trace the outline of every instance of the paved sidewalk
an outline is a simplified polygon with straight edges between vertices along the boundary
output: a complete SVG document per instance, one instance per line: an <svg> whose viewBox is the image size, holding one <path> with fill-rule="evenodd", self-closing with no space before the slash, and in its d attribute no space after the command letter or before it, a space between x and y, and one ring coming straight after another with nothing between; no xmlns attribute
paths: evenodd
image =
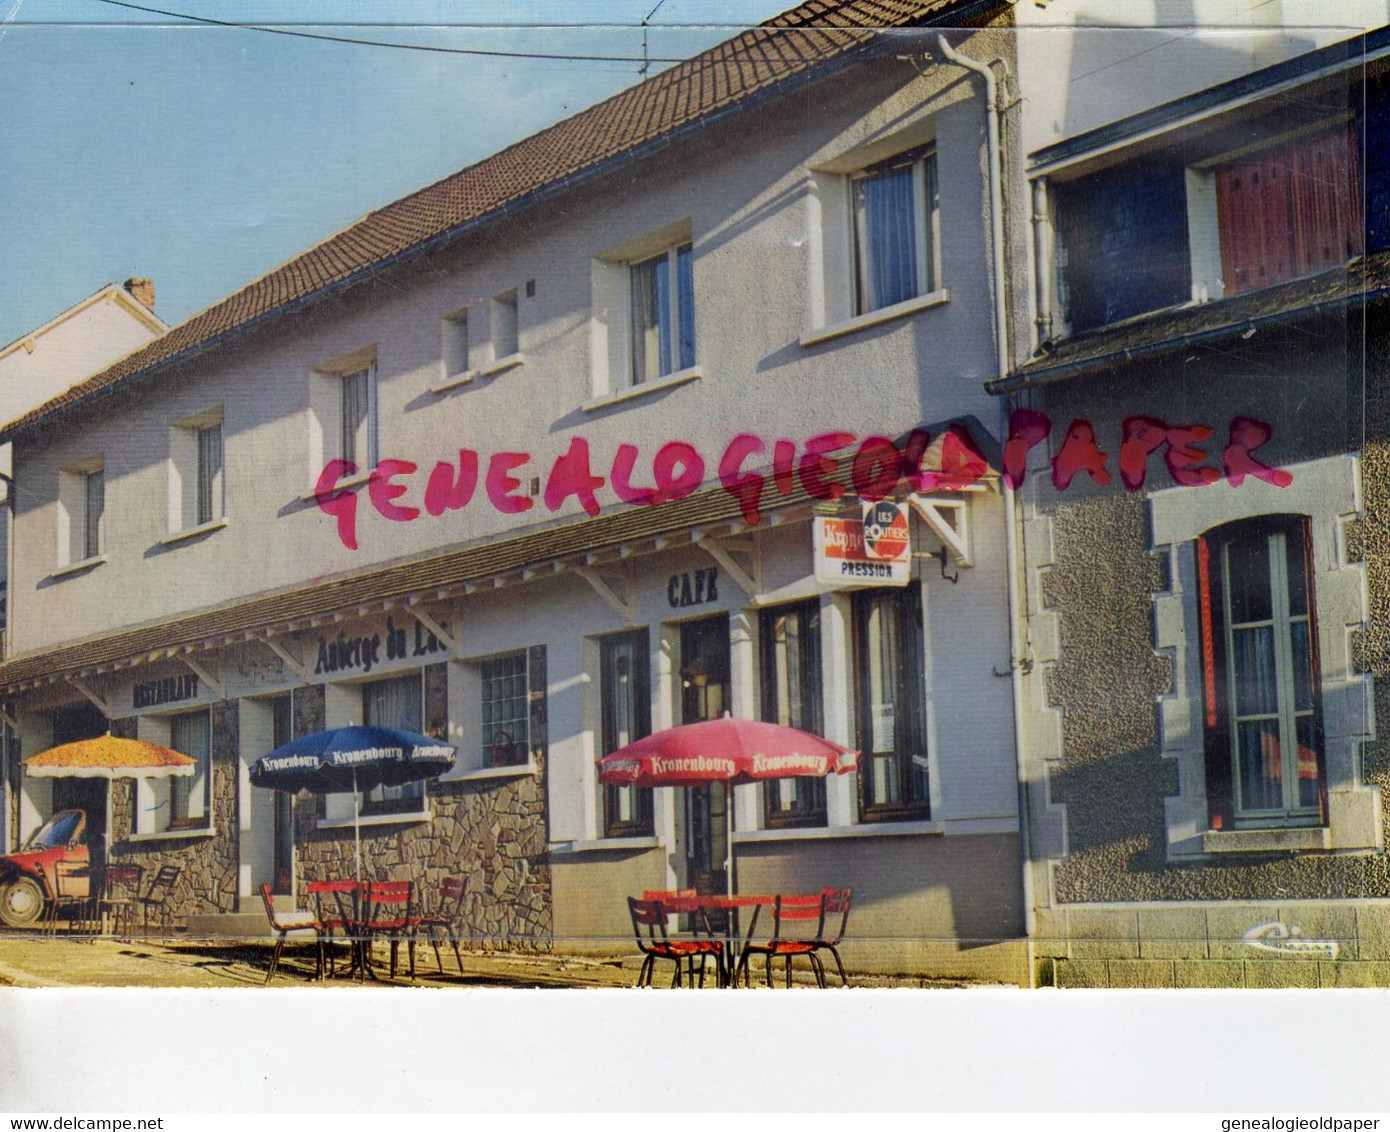
<svg viewBox="0 0 1390 1132"><path fill-rule="evenodd" d="M159 987L214 988L263 986L272 948L269 943L183 940L72 940L17 933L0 933L0 987ZM439 973L430 947L417 947L417 987L611 988L632 987L638 968L637 954L600 958L550 953L465 952L462 976L446 948L444 973ZM361 982L340 978L320 984L313 983L313 947L291 945L286 949L271 987L321 986L327 991L369 986L411 986L407 971L399 970L394 985L386 977L386 947L376 947L380 982ZM855 986L918 988L942 988L969 984L919 978L851 975ZM401 948L400 965L406 966L405 948ZM713 988L712 973L705 986Z"/></svg>

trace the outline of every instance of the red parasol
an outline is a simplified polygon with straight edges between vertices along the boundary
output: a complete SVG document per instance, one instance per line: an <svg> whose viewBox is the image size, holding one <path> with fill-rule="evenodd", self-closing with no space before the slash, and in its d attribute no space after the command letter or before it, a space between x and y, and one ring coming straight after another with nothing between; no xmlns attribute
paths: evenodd
<svg viewBox="0 0 1390 1132"><path fill-rule="evenodd" d="M859 753L819 736L782 725L726 717L671 728L636 741L598 760L600 782L611 785L662 786L697 786L719 781L735 785L755 781L802 776L825 777L832 773L844 774L856 769Z"/></svg>

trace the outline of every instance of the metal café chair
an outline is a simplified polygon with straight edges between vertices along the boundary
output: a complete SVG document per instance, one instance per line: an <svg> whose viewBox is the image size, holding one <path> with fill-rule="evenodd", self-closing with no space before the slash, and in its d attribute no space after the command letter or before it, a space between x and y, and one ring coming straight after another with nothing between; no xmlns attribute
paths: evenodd
<svg viewBox="0 0 1390 1132"><path fill-rule="evenodd" d="M142 932L148 937L150 920L152 911L158 914L160 927L167 926L168 897L181 876L182 870L179 866L167 864L160 867L145 894L135 898L135 903L142 908Z"/></svg>
<svg viewBox="0 0 1390 1132"><path fill-rule="evenodd" d="M270 884L264 882L260 887L260 893L271 929L278 933L270 961L266 978L267 985L271 981L288 938L294 932L311 933L316 947L316 966L314 978L323 979L326 967L326 956L324 939L318 922L310 912L276 913Z"/></svg>
<svg viewBox="0 0 1390 1132"><path fill-rule="evenodd" d="M439 945L440 934L452 946L460 976L464 973L459 947L463 927L462 922L463 903L466 887L465 880L460 877L449 876L442 880L439 890L439 903L433 912L418 917L415 922L415 934L424 934L433 948L439 972L444 973Z"/></svg>
<svg viewBox="0 0 1390 1132"><path fill-rule="evenodd" d="M815 951L828 950L834 959L843 986L848 987L847 976L837 947L845 936L853 892L852 888L822 888L821 921L815 941ZM827 932L837 915L840 921L831 935Z"/></svg>
<svg viewBox="0 0 1390 1132"><path fill-rule="evenodd" d="M379 936L390 943L390 960L389 977L395 979L399 944L403 941L407 944L411 979L415 979L416 920L413 914L415 889L414 881L368 881L366 887L365 919L362 926L366 936L366 951L363 959L369 960L372 943Z"/></svg>
<svg viewBox="0 0 1390 1132"><path fill-rule="evenodd" d="M69 911L68 934L85 931L90 917L92 886L92 871L88 864L78 861L57 861L54 872L55 890L48 904L47 931L49 935L56 935L60 913L64 910Z"/></svg>
<svg viewBox="0 0 1390 1132"><path fill-rule="evenodd" d="M107 865L105 872L101 893L97 901L96 916L103 925L109 921L112 934L119 937L129 937L133 927L134 912L144 871L143 866L133 863Z"/></svg>
<svg viewBox="0 0 1390 1132"><path fill-rule="evenodd" d="M657 959L672 961L674 969L671 987L682 986L682 962L689 964L691 980L695 978L694 958L698 956L700 960L698 972L699 984L703 988L707 956L714 956L718 980L722 986L723 956L723 941L706 938L683 940L669 940L666 927L667 907L660 901L627 897L637 947L644 957L635 986L651 986Z"/></svg>
<svg viewBox="0 0 1390 1132"><path fill-rule="evenodd" d="M823 933L825 894L809 895L778 895L774 903L774 924L772 938L766 943L748 943L744 945L734 977L735 984L741 972L746 986L750 980L748 966L750 957L754 954L765 955L765 977L767 986L772 987L772 962L778 958L783 959L785 967L785 984L789 989L792 984L792 962L795 957L804 956L808 960L819 987L825 987L824 969L816 953L818 949L818 937ZM816 921L816 932L808 938L786 934L783 924Z"/></svg>

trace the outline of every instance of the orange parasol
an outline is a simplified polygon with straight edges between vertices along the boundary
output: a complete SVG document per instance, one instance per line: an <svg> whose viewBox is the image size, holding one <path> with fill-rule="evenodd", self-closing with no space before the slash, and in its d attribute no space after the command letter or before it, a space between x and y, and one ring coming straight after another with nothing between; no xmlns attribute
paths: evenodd
<svg viewBox="0 0 1390 1132"><path fill-rule="evenodd" d="M178 752L143 740L105 736L77 741L51 748L24 761L25 773L39 777L63 777L142 778L192 775L196 765L195 760Z"/></svg>

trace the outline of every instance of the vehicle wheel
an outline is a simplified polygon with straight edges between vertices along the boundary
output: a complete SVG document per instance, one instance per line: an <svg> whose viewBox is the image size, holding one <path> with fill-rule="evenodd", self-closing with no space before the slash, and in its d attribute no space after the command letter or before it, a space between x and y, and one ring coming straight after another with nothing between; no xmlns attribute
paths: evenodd
<svg viewBox="0 0 1390 1132"><path fill-rule="evenodd" d="M0 921L11 928L22 928L32 925L40 918L45 902L42 888L34 878L26 875L19 875L0 885Z"/></svg>

